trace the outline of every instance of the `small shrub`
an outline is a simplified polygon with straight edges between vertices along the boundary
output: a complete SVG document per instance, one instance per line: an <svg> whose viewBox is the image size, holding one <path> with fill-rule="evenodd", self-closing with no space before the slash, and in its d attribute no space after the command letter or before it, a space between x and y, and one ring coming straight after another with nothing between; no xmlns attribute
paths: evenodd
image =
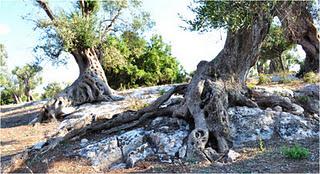
<svg viewBox="0 0 320 174"><path fill-rule="evenodd" d="M310 153L310 152L307 148L301 147L302 146L296 144L292 147L285 147L282 149L282 153L288 158L293 159L303 159L308 157Z"/></svg>
<svg viewBox="0 0 320 174"><path fill-rule="evenodd" d="M267 84L271 83L271 79L268 75L262 74L259 75L259 80L258 84L260 85L263 84Z"/></svg>
<svg viewBox="0 0 320 174"><path fill-rule="evenodd" d="M160 95L164 95L166 92L167 91L163 89L162 88L159 92Z"/></svg>
<svg viewBox="0 0 320 174"><path fill-rule="evenodd" d="M313 72L309 72L305 74L303 78L304 82L309 83L316 83L320 81L320 79L319 75Z"/></svg>
<svg viewBox="0 0 320 174"><path fill-rule="evenodd" d="M253 83L248 83L247 86L249 90L250 88L250 90L254 89L256 85Z"/></svg>
<svg viewBox="0 0 320 174"><path fill-rule="evenodd" d="M309 101L309 97L307 96L297 96L296 99L298 102L303 103L307 103Z"/></svg>

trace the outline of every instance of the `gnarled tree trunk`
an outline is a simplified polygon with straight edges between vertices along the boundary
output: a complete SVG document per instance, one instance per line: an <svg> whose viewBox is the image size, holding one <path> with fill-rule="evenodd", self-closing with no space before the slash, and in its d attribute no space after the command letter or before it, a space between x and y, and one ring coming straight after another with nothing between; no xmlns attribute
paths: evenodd
<svg viewBox="0 0 320 174"><path fill-rule="evenodd" d="M283 72L288 70L287 69L285 66L281 56L281 52L280 55L280 56L275 57L271 59L270 60L269 70L268 73L270 74Z"/></svg>
<svg viewBox="0 0 320 174"><path fill-rule="evenodd" d="M64 115L62 109L65 107L78 105L89 102L107 101L118 100L123 98L114 94L113 95L113 90L108 85L106 77L99 61L99 58L101 58L102 54L97 55L97 50L94 48L78 48L70 52L75 59L79 68L79 76L75 82L60 93L53 99L48 102L44 109L44 114L39 115L38 122L50 118L56 119L57 115L58 116ZM36 0L40 7L44 10L51 21L55 21L55 17L52 12L45 0ZM82 0L80 4L83 11L83 15L86 16L90 15L90 7L86 5Z"/></svg>
<svg viewBox="0 0 320 174"><path fill-rule="evenodd" d="M45 120L51 118L55 118L63 115L63 108L69 106L74 106L90 102L108 101L112 101L122 99L122 97L115 95L113 91L109 86L105 75L97 56L96 52L94 48L86 48L88 49L72 51L72 53L78 65L79 69L79 76L76 81L72 83L72 85L68 87L60 93L53 99L49 101L45 107L44 114L40 116L39 121Z"/></svg>
<svg viewBox="0 0 320 174"><path fill-rule="evenodd" d="M226 42L223 49L216 58L209 62L204 61L200 62L185 95L185 101L181 109L185 109L192 117L195 123L194 130L189 134L187 157L193 159L214 161L216 157L217 152L226 152L229 148L228 142L229 138L229 119L227 111L228 107L234 105L246 105L252 107L258 106L246 97L244 88L247 75L250 69L257 61L261 44L268 32L270 21L265 15L261 14L255 18L253 26L247 29L241 29L236 32L228 31Z"/></svg>
<svg viewBox="0 0 320 174"><path fill-rule="evenodd" d="M286 36L288 40L294 43L301 45L304 50L306 54L306 58L303 65L300 70L297 76L302 76L306 73L311 71L319 73L319 35L317 30L313 23L313 20L311 15L307 8L307 3L311 3L306 1L296 2L284 1L280 3L276 11L279 18L282 23L283 28L284 26Z"/></svg>

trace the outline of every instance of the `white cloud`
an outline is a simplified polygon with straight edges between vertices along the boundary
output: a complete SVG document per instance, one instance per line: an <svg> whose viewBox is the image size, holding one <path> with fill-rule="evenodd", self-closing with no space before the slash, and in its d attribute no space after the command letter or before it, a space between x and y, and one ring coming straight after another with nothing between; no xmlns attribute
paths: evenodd
<svg viewBox="0 0 320 174"><path fill-rule="evenodd" d="M4 24L0 24L0 35L7 35L10 31L10 29L8 25Z"/></svg>

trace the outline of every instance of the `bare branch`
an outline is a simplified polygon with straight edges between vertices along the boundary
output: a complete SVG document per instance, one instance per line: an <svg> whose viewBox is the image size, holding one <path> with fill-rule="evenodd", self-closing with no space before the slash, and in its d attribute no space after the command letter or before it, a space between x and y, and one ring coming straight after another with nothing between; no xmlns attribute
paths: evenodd
<svg viewBox="0 0 320 174"><path fill-rule="evenodd" d="M102 33L100 37L100 41L104 41L103 40L108 32L113 30L112 29L112 28L114 24L120 15L122 10L120 7L117 11L116 15L111 19L109 25L106 26L102 31Z"/></svg>
<svg viewBox="0 0 320 174"><path fill-rule="evenodd" d="M56 19L55 18L52 12L47 3L43 0L36 0L37 2L46 13L48 16L52 21Z"/></svg>

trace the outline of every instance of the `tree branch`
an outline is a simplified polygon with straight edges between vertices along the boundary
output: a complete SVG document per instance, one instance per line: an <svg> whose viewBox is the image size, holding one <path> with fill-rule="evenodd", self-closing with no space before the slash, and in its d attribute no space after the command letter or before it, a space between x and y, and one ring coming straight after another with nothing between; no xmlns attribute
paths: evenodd
<svg viewBox="0 0 320 174"><path fill-rule="evenodd" d="M120 16L121 12L122 9L120 7L117 11L116 15L111 19L109 25L106 26L102 31L101 38L100 36L100 41L104 41L103 40L105 37L107 33L107 32L111 31L111 29L114 24L118 18Z"/></svg>
<svg viewBox="0 0 320 174"><path fill-rule="evenodd" d="M47 3L43 0L36 0L36 1L46 13L47 15L52 21L56 19L55 18L52 12Z"/></svg>

